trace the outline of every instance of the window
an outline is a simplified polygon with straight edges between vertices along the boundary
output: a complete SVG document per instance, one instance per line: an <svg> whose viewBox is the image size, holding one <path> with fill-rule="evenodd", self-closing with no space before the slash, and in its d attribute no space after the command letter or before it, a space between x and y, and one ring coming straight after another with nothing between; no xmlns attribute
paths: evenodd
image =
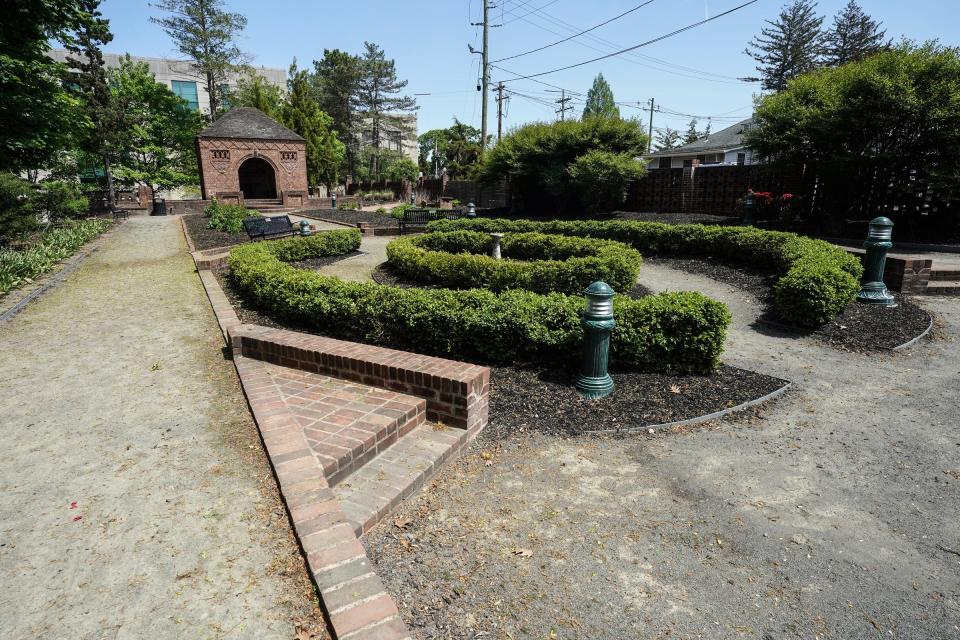
<svg viewBox="0 0 960 640"><path fill-rule="evenodd" d="M222 110L226 111L232 108L230 97L231 93L231 88L229 84L220 84L218 87L218 92Z"/></svg>
<svg viewBox="0 0 960 640"><path fill-rule="evenodd" d="M188 108L194 111L199 111L199 103L197 89L197 85L195 81L186 81L172 80L171 83L173 92L188 103Z"/></svg>
<svg viewBox="0 0 960 640"><path fill-rule="evenodd" d="M230 150L218 150L214 149L216 150L212 150L212 155L213 159L218 160L230 160Z"/></svg>
<svg viewBox="0 0 960 640"><path fill-rule="evenodd" d="M295 161L297 158L297 151L281 151L281 161Z"/></svg>

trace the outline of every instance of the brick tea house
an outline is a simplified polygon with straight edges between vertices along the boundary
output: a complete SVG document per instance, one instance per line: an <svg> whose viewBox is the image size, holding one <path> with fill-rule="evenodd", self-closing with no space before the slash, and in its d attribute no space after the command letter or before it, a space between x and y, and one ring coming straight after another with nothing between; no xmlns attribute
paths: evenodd
<svg viewBox="0 0 960 640"><path fill-rule="evenodd" d="M308 192L305 139L255 108L237 107L224 114L198 135L196 145L203 199L215 198L221 202L242 203L252 200L259 204L281 204L285 206L300 206L306 204Z"/></svg>

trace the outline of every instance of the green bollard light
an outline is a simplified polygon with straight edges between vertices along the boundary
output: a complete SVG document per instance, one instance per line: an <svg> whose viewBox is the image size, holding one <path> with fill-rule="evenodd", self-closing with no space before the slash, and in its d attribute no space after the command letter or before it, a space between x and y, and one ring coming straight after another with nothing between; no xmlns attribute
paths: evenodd
<svg viewBox="0 0 960 640"><path fill-rule="evenodd" d="M332 198L332 209L337 209L337 193L333 193Z"/></svg>
<svg viewBox="0 0 960 640"><path fill-rule="evenodd" d="M591 284L584 292L586 299L586 306L581 322L584 332L583 358L580 372L575 381L575 387L581 395L589 399L597 399L605 397L613 392L614 384L608 372L609 350L611 333L615 325L613 314L613 302L614 290L607 284L600 280Z"/></svg>
<svg viewBox="0 0 960 640"><path fill-rule="evenodd" d="M744 207L744 213L742 223L743 226L753 226L755 217L755 197L753 192L751 189L745 198Z"/></svg>
<svg viewBox="0 0 960 640"><path fill-rule="evenodd" d="M476 206L473 202L469 202L467 212L467 217L472 218L477 217L476 210Z"/></svg>
<svg viewBox="0 0 960 640"><path fill-rule="evenodd" d="M299 221L300 232L300 236L305 237L311 235L309 227L309 222L303 219Z"/></svg>
<svg viewBox="0 0 960 640"><path fill-rule="evenodd" d="M895 299L888 291L883 280L887 252L892 246L892 233L893 223L888 217L879 217L872 220L869 224L868 234L863 246L866 250L866 255L863 276L860 289L856 296L858 302L866 304L873 304L885 306L896 306Z"/></svg>

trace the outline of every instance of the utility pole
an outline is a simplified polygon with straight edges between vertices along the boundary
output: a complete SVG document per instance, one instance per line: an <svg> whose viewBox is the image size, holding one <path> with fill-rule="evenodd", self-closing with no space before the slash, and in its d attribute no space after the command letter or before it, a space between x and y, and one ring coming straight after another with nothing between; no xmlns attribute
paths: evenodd
<svg viewBox="0 0 960 640"><path fill-rule="evenodd" d="M480 156L483 157L487 143L488 89L489 81L489 40L488 36L489 32L489 0L483 0L483 39L482 62L482 115L481 138L481 145Z"/></svg>
<svg viewBox="0 0 960 640"><path fill-rule="evenodd" d="M649 109L650 113L649 120L649 127L647 154L651 153L653 134L653 117L655 105L654 97L649 100Z"/></svg>
<svg viewBox="0 0 960 640"><path fill-rule="evenodd" d="M504 90L504 84L502 81L498 83L497 90L497 119L498 123L497 128L497 140L499 144L502 137L503 104L505 99L503 94Z"/></svg>
<svg viewBox="0 0 960 640"><path fill-rule="evenodd" d="M568 107L566 103L573 99L566 96L564 88L561 92L561 98L555 101L560 107L555 113L559 114L561 122L565 120L565 115L566 111L574 109L572 106Z"/></svg>

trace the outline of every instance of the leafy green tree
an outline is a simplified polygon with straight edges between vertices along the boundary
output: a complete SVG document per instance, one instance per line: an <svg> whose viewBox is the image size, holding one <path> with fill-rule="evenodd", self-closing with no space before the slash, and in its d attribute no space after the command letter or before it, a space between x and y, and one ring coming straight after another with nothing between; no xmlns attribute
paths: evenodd
<svg viewBox="0 0 960 640"><path fill-rule="evenodd" d="M420 145L419 166L425 175L445 172L453 179L462 178L471 174L479 164L481 156L481 131L454 118L454 123L450 128L430 130L417 139Z"/></svg>
<svg viewBox="0 0 960 640"><path fill-rule="evenodd" d="M611 152L600 149L591 149L574 160L566 169L571 180L579 191L589 193L591 198L586 199L583 204L589 212L609 211L624 203L629 184L643 175L646 169L645 164L628 154Z"/></svg>
<svg viewBox="0 0 960 640"><path fill-rule="evenodd" d="M646 152L648 138L639 121L610 118L587 118L549 123L533 123L525 125L507 135L492 149L485 154L480 173L482 179L489 182L507 178L511 181L511 191L517 199L516 205L527 211L561 212L580 211L593 205L595 195L572 182L569 168L582 156L594 150L634 159ZM579 170L586 176L586 166Z"/></svg>
<svg viewBox="0 0 960 640"><path fill-rule="evenodd" d="M123 114L119 159L115 174L122 182L150 187L154 203L158 192L195 183L199 180L193 141L203 125L200 114L189 109L186 102L177 96L166 86L157 82L145 63L134 63L128 55L122 59L120 67L111 71L109 78L114 100L119 113Z"/></svg>
<svg viewBox="0 0 960 640"><path fill-rule="evenodd" d="M338 139L334 130L332 118L321 110L309 74L306 70L298 70L295 62L290 66L287 101L283 104L283 122L291 129L306 139L306 159L308 179L311 184L324 184L331 188L337 184L338 170L343 160L345 149L344 144Z"/></svg>
<svg viewBox="0 0 960 640"><path fill-rule="evenodd" d="M591 87L588 91L586 103L582 116L585 118L593 116L608 117L620 117L620 113L611 88L600 72L595 78Z"/></svg>
<svg viewBox="0 0 960 640"><path fill-rule="evenodd" d="M238 107L252 107L257 109L276 120L281 120L283 111L284 95L280 88L269 82L266 78L252 70L251 70L238 80L236 88L231 91L229 97L230 105Z"/></svg>
<svg viewBox="0 0 960 640"><path fill-rule="evenodd" d="M812 0L793 0L793 2L783 7L776 21L765 21L770 26L762 28L760 35L751 40L745 52L758 63L757 69L760 73L763 89L776 92L784 90L791 79L813 70L819 66L822 50L823 35L821 31L823 17L817 16L815 12L816 3Z"/></svg>
<svg viewBox="0 0 960 640"><path fill-rule="evenodd" d="M850 0L843 10L835 16L833 26L826 32L824 42L824 61L829 66L838 66L851 62L861 60L885 48L885 31L881 30L879 23L870 18L854 0Z"/></svg>
<svg viewBox="0 0 960 640"><path fill-rule="evenodd" d="M690 122L686 133L683 140L683 144L689 144L695 142L701 138L702 136L701 132L697 130L698 120L694 117Z"/></svg>
<svg viewBox="0 0 960 640"><path fill-rule="evenodd" d="M60 152L73 146L88 125L79 100L64 89L62 79L65 67L51 59L48 54L50 40L68 40L71 34L88 17L77 0L9 0L3 4L3 18L0 22L0 150L0 170L19 171L44 167Z"/></svg>
<svg viewBox="0 0 960 640"><path fill-rule="evenodd" d="M150 17L151 21L160 25L170 37L178 51L191 61L191 65L204 80L208 92L210 116L214 118L220 113L222 101L221 88L226 82L228 73L236 70L249 62L249 57L235 43L235 39L246 28L247 18L239 13L232 13L223 9L224 0L161 0L151 5L169 14L162 17Z"/></svg>
<svg viewBox="0 0 960 640"><path fill-rule="evenodd" d="M360 74L352 104L362 122L364 138L369 131L369 143L374 152L370 154L370 174L378 180L383 172L379 161L384 135L386 129L403 134L411 131L411 125L405 115L418 109L414 99L408 96L398 95L408 84L406 80L399 80L396 73L395 61L386 59L383 50L374 43L364 42L365 50L360 61Z"/></svg>
<svg viewBox="0 0 960 640"><path fill-rule="evenodd" d="M84 158L96 159L92 166L102 163L105 176L109 204L115 204L115 196L111 164L121 133L118 126L120 119L113 102L102 53L102 46L112 41L113 36L109 29L109 21L103 18L99 10L100 0L78 0L85 16L72 36L65 39L64 45L69 53L67 58L69 86L80 99L90 125L80 142Z"/></svg>
<svg viewBox="0 0 960 640"><path fill-rule="evenodd" d="M419 171L418 165L408 157L404 155L390 164L385 174L390 180L396 181L407 180L412 182L417 179Z"/></svg>
<svg viewBox="0 0 960 640"><path fill-rule="evenodd" d="M786 165L808 166L816 170L824 188L821 195L838 217L858 208L866 196L859 190L877 184L875 176L905 185L904 192L917 193L924 182L944 191L960 189L960 49L929 43L915 49L907 44L840 67L823 69L794 79L784 92L764 97L755 109L754 126L747 133L746 142L759 154ZM905 181L896 179L917 172L915 177Z"/></svg>
<svg viewBox="0 0 960 640"><path fill-rule="evenodd" d="M656 151L662 151L671 149L680 145L681 141L680 132L669 127L666 128L658 132L656 140Z"/></svg>
<svg viewBox="0 0 960 640"><path fill-rule="evenodd" d="M314 70L312 76L321 109L333 119L333 126L341 140L346 146L344 170L355 175L359 140L358 121L354 106L354 97L357 93L361 72L361 62L359 57L336 49L330 50L325 49L322 60L313 62Z"/></svg>

